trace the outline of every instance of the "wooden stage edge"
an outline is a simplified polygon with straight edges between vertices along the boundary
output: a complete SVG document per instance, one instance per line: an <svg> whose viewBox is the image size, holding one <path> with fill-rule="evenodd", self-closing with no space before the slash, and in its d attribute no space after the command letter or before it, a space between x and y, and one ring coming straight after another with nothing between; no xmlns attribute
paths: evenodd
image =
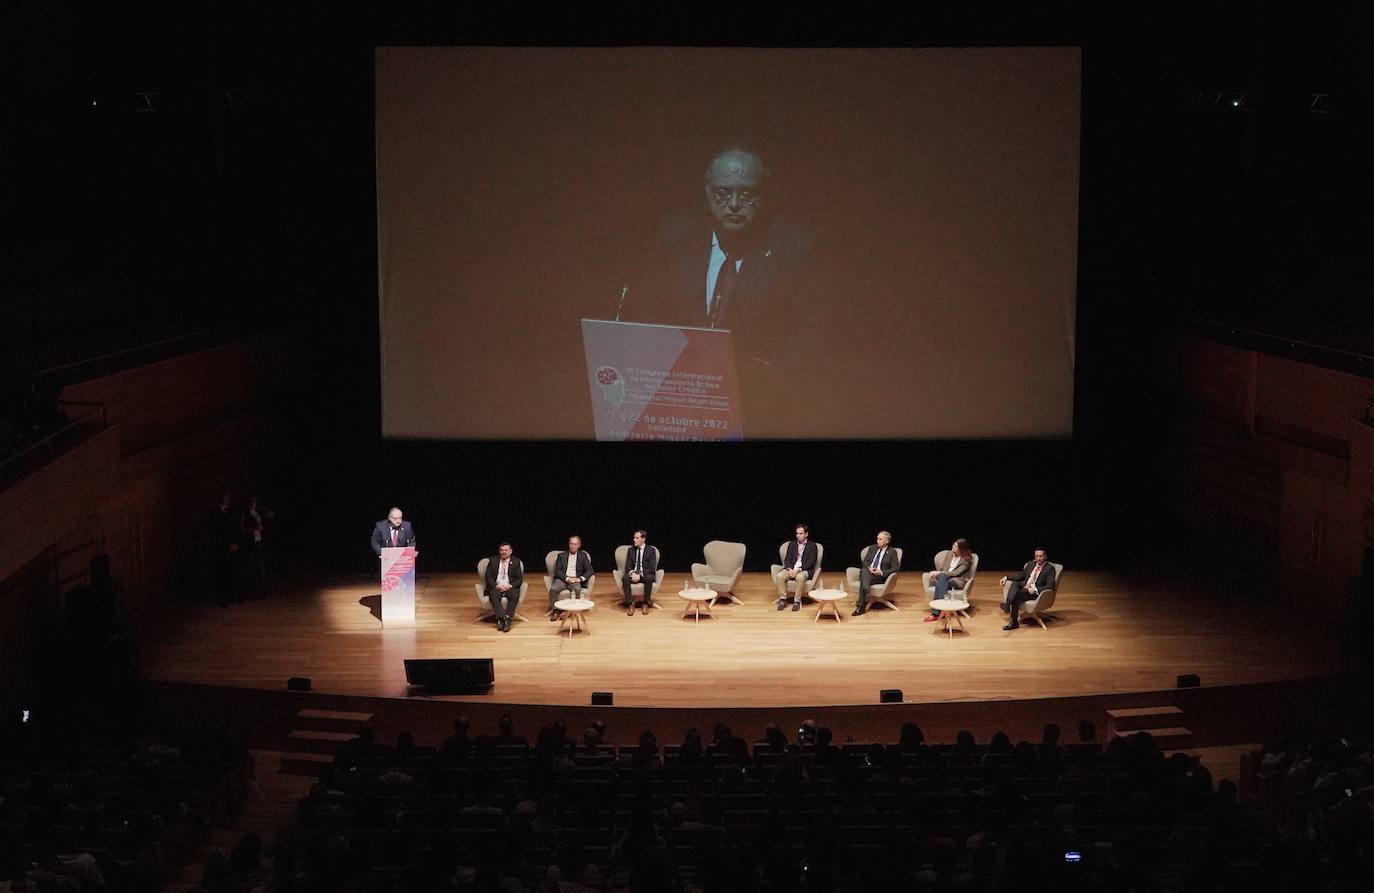
<svg viewBox="0 0 1374 893"><path fill-rule="evenodd" d="M597 581L588 631L571 637L541 617L548 598L536 576L520 613L530 619L504 635L479 617L472 573L421 576L416 626L409 629L384 628L375 615L377 583L357 577L327 580L306 575L278 582L269 597L229 608L190 604L144 624L137 635L151 698L181 716L232 719L244 729L284 729L302 705L372 713L380 734L409 727L422 740L443 738L456 715L468 715L479 732L508 710L528 737L552 717L563 716L575 727L603 717L618 727L617 742L650 728L667 742L692 725L706 732L718 720L738 724L737 734L773 721L792 729L806 717L833 727L839 739L891 740L901 722L917 721L931 740L950 740L963 728L983 737L997 730L1035 741L1044 723L1056 722L1071 736L1081 719L1093 720L1105 734L1106 709L1175 705L1198 746L1258 741L1300 732L1340 731L1371 704L1370 686L1355 675L1361 666L1346 654L1346 623L1337 618L1294 624L1186 580L1141 580L1105 573L1075 573L1070 569L1058 594L1055 623L1003 632L994 570L980 574L967 633L950 638L923 621L927 613L916 573L899 580L896 613L881 608L851 619L852 598L840 604L843 621L816 617L816 605L777 613L767 574L745 574L736 590L744 604L716 610L717 618L699 623L681 617L682 573L670 573L653 614L625 617L606 575ZM447 698L407 697L404 658L494 658L497 684L488 695ZM284 692L290 676L311 677L312 693ZM905 703L878 705L879 689L902 689ZM591 691L613 691L615 707L590 707ZM1181 673L1200 674L1201 689L1172 688ZM254 745L271 749L276 731Z"/></svg>

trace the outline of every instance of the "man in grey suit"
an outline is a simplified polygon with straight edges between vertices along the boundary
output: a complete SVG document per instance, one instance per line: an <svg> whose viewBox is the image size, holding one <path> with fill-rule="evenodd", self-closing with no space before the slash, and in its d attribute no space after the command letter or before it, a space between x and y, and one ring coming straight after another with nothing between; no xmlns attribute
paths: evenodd
<svg viewBox="0 0 1374 893"><path fill-rule="evenodd" d="M558 620L558 612L554 610L554 604L563 597L582 598L582 588L593 574L591 563L587 554L581 551L581 541L579 535L570 537L567 550L560 551L555 561L549 596L551 619Z"/></svg>
<svg viewBox="0 0 1374 893"><path fill-rule="evenodd" d="M856 608L851 612L851 616L860 616L866 613L870 587L875 584L882 585L888 577L899 569L895 552L890 546L891 534L887 531L880 531L877 535L875 544L866 548L861 557L862 564L859 577L859 593Z"/></svg>

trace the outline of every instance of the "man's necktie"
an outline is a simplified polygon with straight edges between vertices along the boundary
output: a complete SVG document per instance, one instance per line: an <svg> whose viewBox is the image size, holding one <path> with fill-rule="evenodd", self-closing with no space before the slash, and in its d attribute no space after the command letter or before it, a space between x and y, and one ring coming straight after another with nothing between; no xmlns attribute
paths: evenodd
<svg viewBox="0 0 1374 893"><path fill-rule="evenodd" d="M636 549L635 573L639 574L642 573L642 548Z"/></svg>
<svg viewBox="0 0 1374 893"><path fill-rule="evenodd" d="M398 545L398 528L393 527L391 533L392 546L395 547Z"/></svg>
<svg viewBox="0 0 1374 893"><path fill-rule="evenodd" d="M734 289L738 276L736 268L736 259L727 253L724 262L719 271L713 291L709 314L709 328L716 328L722 325L724 309Z"/></svg>
<svg viewBox="0 0 1374 893"><path fill-rule="evenodd" d="M874 553L871 569L872 571L876 571L879 569L881 560L882 550L880 549Z"/></svg>

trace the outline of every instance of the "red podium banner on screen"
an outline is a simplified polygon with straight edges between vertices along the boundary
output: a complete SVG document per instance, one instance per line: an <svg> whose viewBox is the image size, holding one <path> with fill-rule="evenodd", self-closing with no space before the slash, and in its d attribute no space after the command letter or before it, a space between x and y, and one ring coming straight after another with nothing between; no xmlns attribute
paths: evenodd
<svg viewBox="0 0 1374 893"><path fill-rule="evenodd" d="M743 439L743 423L735 371L732 334L726 330L582 319L582 329L589 386L597 441L710 441Z"/></svg>
<svg viewBox="0 0 1374 893"><path fill-rule="evenodd" d="M413 626L415 622L416 549L412 546L383 548L381 556L381 617L383 626Z"/></svg>

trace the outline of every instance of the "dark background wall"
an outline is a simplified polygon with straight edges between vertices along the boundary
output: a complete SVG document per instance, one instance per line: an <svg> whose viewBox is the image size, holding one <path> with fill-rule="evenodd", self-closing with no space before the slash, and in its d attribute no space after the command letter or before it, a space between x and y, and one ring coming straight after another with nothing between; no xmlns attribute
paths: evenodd
<svg viewBox="0 0 1374 893"><path fill-rule="evenodd" d="M417 521L430 567L464 567L505 536L534 558L576 528L599 557L641 523L651 528L673 568L685 568L706 538L738 538L750 543L755 568L797 519L812 523L818 540L844 555L887 526L918 555L968 535L990 566L1008 566L1039 543L1073 566L1118 565L1153 551L1173 520L1159 505L1158 452L1168 435L1150 362L1160 336L1197 317L1361 345L1369 342L1369 108L1374 15L1360 4L1202 4L1177 12L1052 2L1009 11L956 4L901 13L874 2L810 15L764 7L643 10L636 5L531 5L457 10L450 4L390 4L361 9L323 4L212 3L151 6L8 4L0 14L6 120L18 125L0 128L0 214L6 228L0 266L3 294L10 375L32 374L58 348L69 351L227 322L291 331L293 348L256 359L276 374L273 398L289 419L258 490L292 506L302 547L335 567L368 568L364 540L370 523L397 502ZM1083 45L1083 134L1075 437L1066 442L742 444L715 449L556 443L386 444L379 438L371 57L375 44L570 44L905 45L1072 44ZM585 497L568 505L554 481L568 472L586 482ZM642 469L657 477L652 488L623 483ZM803 487L783 483L797 466L808 469Z"/></svg>

